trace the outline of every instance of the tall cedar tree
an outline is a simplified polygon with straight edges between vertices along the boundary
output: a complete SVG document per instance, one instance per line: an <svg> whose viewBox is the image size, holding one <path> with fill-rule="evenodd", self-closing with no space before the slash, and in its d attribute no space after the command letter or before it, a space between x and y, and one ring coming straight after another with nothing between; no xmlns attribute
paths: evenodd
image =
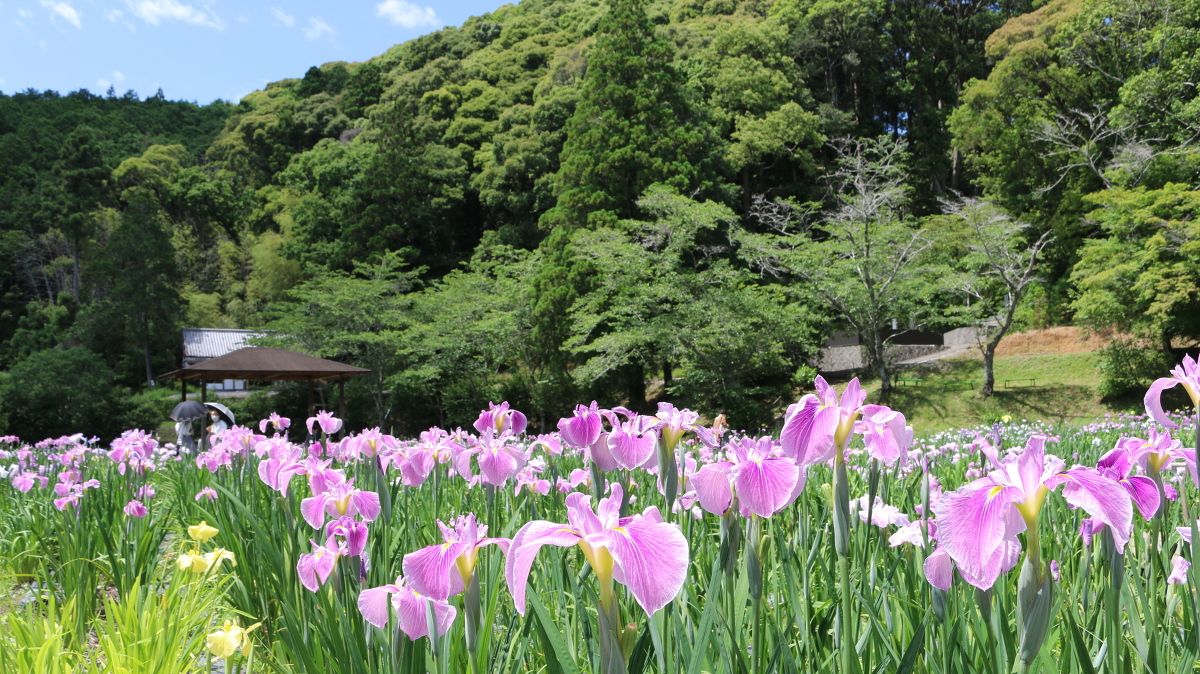
<svg viewBox="0 0 1200 674"><path fill-rule="evenodd" d="M92 326L114 331L109 340L124 339L126 372L132 376L133 364L140 361L147 385L153 382L155 360L162 364L170 363L177 340L181 306L176 287L179 279L170 234L165 230L156 206L146 196L138 195L128 204L102 252L88 270L96 301L92 308ZM117 349L102 349L113 354Z"/></svg>
<svg viewBox="0 0 1200 674"><path fill-rule="evenodd" d="M565 375L567 358L560 348L570 334L569 308L586 289L592 271L586 262L575 259L570 245L571 231L583 225L601 226L618 218L635 218L637 201L648 186L660 182L684 191L704 186L714 173L705 155L705 145L714 139L705 120L690 105L679 74L671 65L671 45L657 36L645 10L646 0L616 0L599 25L596 42L587 55L587 70L574 114L568 121L558 177L559 193L556 206L542 216L541 227L557 230L542 243L543 262L532 282L533 338L543 345L542 356L552 374ZM645 384L640 370L630 376L630 405L637 405Z"/></svg>
<svg viewBox="0 0 1200 674"><path fill-rule="evenodd" d="M704 160L708 126L689 102L680 76L671 65L671 45L655 35L654 28L645 11L646 0L616 0L600 23L596 43L587 54L587 69L576 110L568 122L558 178L560 192L556 206L543 216L542 226L585 225L591 212L607 210L624 219L636 216L636 201L651 184L664 183L683 191L703 186L711 171Z"/></svg>
<svg viewBox="0 0 1200 674"><path fill-rule="evenodd" d="M63 147L57 171L61 181L61 200L62 216L58 226L69 240L72 252L73 293L79 298L81 284L80 259L83 242L91 235L95 225L93 212L106 195L106 182L111 169L105 166L99 134L89 126L79 125L69 137Z"/></svg>

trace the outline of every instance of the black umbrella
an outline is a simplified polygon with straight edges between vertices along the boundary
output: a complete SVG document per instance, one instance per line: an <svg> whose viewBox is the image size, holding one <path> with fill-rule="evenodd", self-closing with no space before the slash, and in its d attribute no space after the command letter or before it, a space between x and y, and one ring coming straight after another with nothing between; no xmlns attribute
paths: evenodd
<svg viewBox="0 0 1200 674"><path fill-rule="evenodd" d="M189 400L182 402L175 406L169 416L170 419L179 422L191 421L197 419L203 418L207 413L206 407L198 401Z"/></svg>

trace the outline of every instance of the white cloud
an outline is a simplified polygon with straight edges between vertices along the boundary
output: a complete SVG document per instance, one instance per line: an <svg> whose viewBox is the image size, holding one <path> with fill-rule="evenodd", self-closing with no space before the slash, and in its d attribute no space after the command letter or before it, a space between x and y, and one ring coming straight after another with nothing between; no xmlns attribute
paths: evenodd
<svg viewBox="0 0 1200 674"><path fill-rule="evenodd" d="M97 79L97 85L100 89L105 90L109 87L121 83L126 77L119 71L114 71L111 75L112 79L103 78Z"/></svg>
<svg viewBox="0 0 1200 674"><path fill-rule="evenodd" d="M18 9L18 15L23 18L26 19L32 18L32 12L24 9Z"/></svg>
<svg viewBox="0 0 1200 674"><path fill-rule="evenodd" d="M56 2L52 0L40 0L41 5L51 10L52 16L57 16L62 18L73 25L78 29L81 29L81 19L79 14L68 2L62 1Z"/></svg>
<svg viewBox="0 0 1200 674"><path fill-rule="evenodd" d="M441 22L433 8L427 6L423 7L401 0L386 0L376 6L377 17L386 18L394 24L409 28L414 28L424 26L437 27Z"/></svg>
<svg viewBox="0 0 1200 674"><path fill-rule="evenodd" d="M125 0L132 14L152 25L157 25L165 20L172 21L181 21L186 23L214 28L221 31L224 25L221 19L207 6L202 9L174 0Z"/></svg>
<svg viewBox="0 0 1200 674"><path fill-rule="evenodd" d="M280 7L271 7L270 11L273 17L281 24L289 28L293 27L295 23L295 17L289 14Z"/></svg>
<svg viewBox="0 0 1200 674"><path fill-rule="evenodd" d="M303 30L308 40L316 40L327 35L332 36L335 32L333 28L323 19L318 17L310 17L308 20L309 27Z"/></svg>
<svg viewBox="0 0 1200 674"><path fill-rule="evenodd" d="M110 8L105 10L104 15L106 19L113 23L123 24L132 31L136 31L136 27L132 22L125 18L125 14L122 11Z"/></svg>

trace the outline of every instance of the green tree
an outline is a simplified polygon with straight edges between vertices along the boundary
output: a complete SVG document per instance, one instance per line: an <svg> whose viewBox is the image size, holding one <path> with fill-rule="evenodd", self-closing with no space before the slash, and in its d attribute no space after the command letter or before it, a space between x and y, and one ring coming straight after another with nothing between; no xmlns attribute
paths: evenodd
<svg viewBox="0 0 1200 674"><path fill-rule="evenodd" d="M713 141L704 117L690 101L671 62L671 45L657 36L645 10L645 0L616 0L600 21L595 42L587 54L587 69L576 108L566 127L567 134L558 174L559 192L557 206L542 217L542 226L585 225L591 212L607 211L625 219L636 215L636 201L650 184L663 183L681 190L711 187L713 178L712 159L705 156L705 145Z"/></svg>
<svg viewBox="0 0 1200 674"><path fill-rule="evenodd" d="M94 212L108 194L106 187L109 171L105 164L99 136L95 130L85 125L80 125L71 133L63 147L57 171L62 183L63 197L63 214L58 226L71 243L74 293L78 298L81 288L81 251L83 243L94 231Z"/></svg>
<svg viewBox="0 0 1200 674"><path fill-rule="evenodd" d="M533 254L498 243L489 236L464 268L451 272L419 293L413 293L409 327L397 347L403 365L388 382L403 395L403 423L412 433L426 428L428 420L444 427L467 426L489 400L505 399L535 414L540 428L548 430L547 422L566 412L572 397L555 400L530 396L542 374L532 353L536 347L530 337L531 325L527 292ZM523 373L519 368L521 362L531 366Z"/></svg>
<svg viewBox="0 0 1200 674"><path fill-rule="evenodd" d="M107 345L99 350L114 360L141 363L147 385L154 385L154 360L166 364L174 363L178 342L178 325L181 307L177 286L179 278L170 237L165 229L157 207L149 198L138 195L126 205L105 245L88 271L87 280L92 293L92 303L79 322L87 332L87 341L95 345ZM134 366L123 368L131 374L136 370Z"/></svg>
<svg viewBox="0 0 1200 674"><path fill-rule="evenodd" d="M407 295L419 270L406 270L398 255L387 253L375 264L357 263L352 273L335 270L320 273L292 290L290 301L272 304L273 319L267 326L274 334L262 343L294 348L317 357L335 359L371 370L368 387L375 407L377 425L385 426L386 403L384 382L395 372L397 351L407 322L405 311L410 301Z"/></svg>
<svg viewBox="0 0 1200 674"><path fill-rule="evenodd" d="M1050 232L1045 232L1032 242L1028 242L1027 231L1030 225L1012 219L1008 214L988 203L973 199L948 204L948 212L957 222L957 230L943 231L941 235L954 237L965 245L965 254L959 260L963 274L957 289L968 296L969 300L957 315L966 318L977 331L978 344L984 360L984 379L980 394L987 398L995 392L994 357L999 343L1013 326L1016 314L1027 292L1039 279L1037 265L1042 252L1050 242Z"/></svg>
<svg viewBox="0 0 1200 674"><path fill-rule="evenodd" d="M930 244L923 230L918 228L906 210L908 193L905 181L906 148L904 142L886 137L870 140L846 140L833 145L839 156L838 169L828 177L834 204L815 222L798 217L798 210L786 204L760 202L755 216L768 233L745 233L737 237L742 246L738 253L754 268L779 276L791 275L803 282L838 319L861 337L871 367L881 380L881 393L888 396L892 387L888 348L894 324L915 328L928 319L928 300L947 276L947 270L925 260L923 254Z"/></svg>
<svg viewBox="0 0 1200 674"><path fill-rule="evenodd" d="M645 372L661 370L664 398L681 400L713 412L728 409L737 424L769 423L773 406L790 394L791 376L815 351L817 323L805 304L778 286L762 283L756 275L731 263L730 241L741 235L740 218L728 207L711 201L697 202L661 186L653 186L638 203L649 221L623 220L614 227L580 231L573 242L575 256L585 259L596 272L593 288L577 300L572 308L573 336L567 345L583 360L572 374L584 385L610 378L620 381L631 408L645 406Z"/></svg>
<svg viewBox="0 0 1200 674"><path fill-rule="evenodd" d="M1180 337L1194 339L1200 336L1200 208L1200 192L1171 182L1161 189L1133 188L1116 188L1089 195L1085 202L1098 207L1087 215L1090 220L1097 222L1106 236L1085 242L1071 277L1077 289L1077 295L1071 305L1078 321L1094 329L1118 328L1158 343L1169 355L1172 339Z"/></svg>

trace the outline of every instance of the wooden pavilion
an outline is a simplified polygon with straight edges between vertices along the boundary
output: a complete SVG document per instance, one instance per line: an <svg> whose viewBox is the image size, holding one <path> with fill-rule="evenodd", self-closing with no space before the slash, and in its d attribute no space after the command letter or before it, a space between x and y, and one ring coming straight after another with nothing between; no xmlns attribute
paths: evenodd
<svg viewBox="0 0 1200 674"><path fill-rule="evenodd" d="M280 348L264 347L245 347L219 357L209 359L163 375L160 379L177 379L181 381L183 401L187 399L187 381L199 380L201 402L206 402L206 382L233 379L268 381L308 381L308 408L310 417L314 415L313 382L338 382L339 392L339 417L345 418L344 382L347 378L368 374L369 370Z"/></svg>

